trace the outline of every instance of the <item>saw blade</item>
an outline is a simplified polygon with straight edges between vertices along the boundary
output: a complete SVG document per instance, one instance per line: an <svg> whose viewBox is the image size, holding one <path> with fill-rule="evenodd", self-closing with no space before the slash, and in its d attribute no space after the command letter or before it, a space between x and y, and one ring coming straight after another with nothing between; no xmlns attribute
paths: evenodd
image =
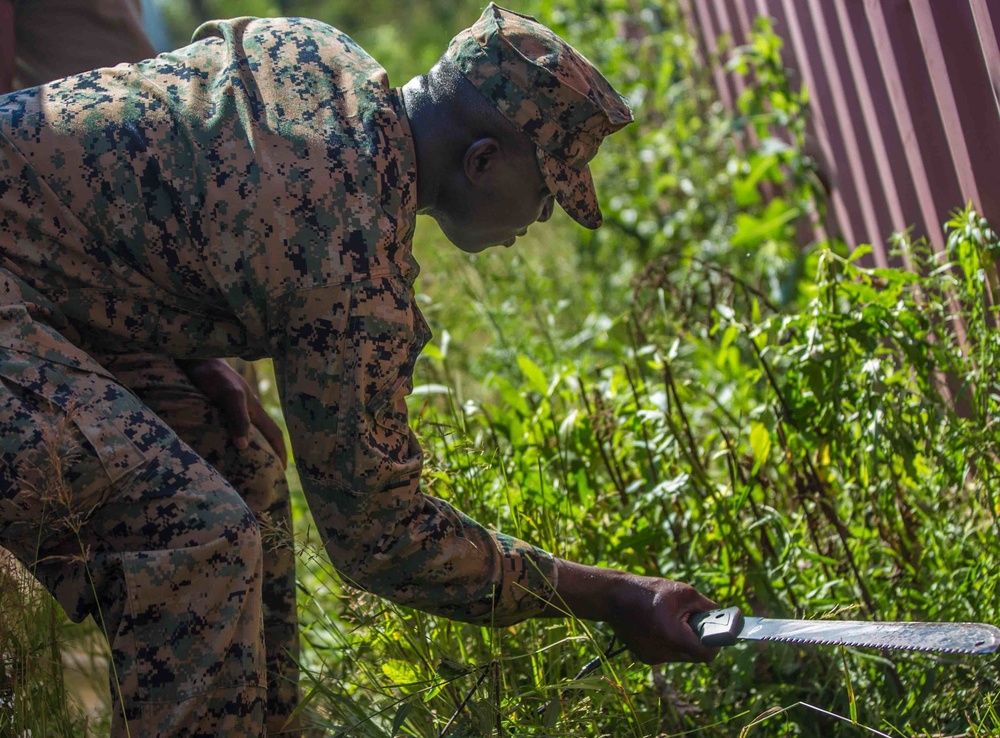
<svg viewBox="0 0 1000 738"><path fill-rule="evenodd" d="M979 623L846 621L832 620L793 620L744 617L739 607L731 607L690 615L689 622L704 646L715 647L733 645L738 639L787 642L802 644L835 645L866 648L966 654L990 654L1000 649L1000 629L992 625Z"/></svg>
<svg viewBox="0 0 1000 738"><path fill-rule="evenodd" d="M745 617L743 630L736 637L745 640L777 641L806 644L839 645L855 647L949 653L986 654L996 651L1000 645L1000 629L990 625L974 623L871 622L821 620L809 621Z"/></svg>

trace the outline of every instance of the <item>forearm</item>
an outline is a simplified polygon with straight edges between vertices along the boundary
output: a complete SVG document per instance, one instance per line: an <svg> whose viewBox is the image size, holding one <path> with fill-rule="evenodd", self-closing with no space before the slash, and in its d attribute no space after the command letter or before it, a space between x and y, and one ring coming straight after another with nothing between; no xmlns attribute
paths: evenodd
<svg viewBox="0 0 1000 738"><path fill-rule="evenodd" d="M717 605L688 585L670 580L643 576L556 559L556 593L540 617L569 617L609 623L621 641L641 660L648 663L671 661L708 661L714 657L716 650L703 648L687 622L691 614L712 609Z"/></svg>
<svg viewBox="0 0 1000 738"><path fill-rule="evenodd" d="M581 564L556 558L557 581L556 594L539 617L565 617L570 616L586 620L601 622L611 622L618 607L618 601L627 584L628 575L620 571Z"/></svg>
<svg viewBox="0 0 1000 738"><path fill-rule="evenodd" d="M552 598L553 557L519 540L491 532L444 501L422 494L419 487L419 471L415 463L409 474L403 473L380 489L360 494L331 480L317 480L300 474L305 496L329 557L346 581L403 605L455 620L496 627L510 625L538 615Z"/></svg>

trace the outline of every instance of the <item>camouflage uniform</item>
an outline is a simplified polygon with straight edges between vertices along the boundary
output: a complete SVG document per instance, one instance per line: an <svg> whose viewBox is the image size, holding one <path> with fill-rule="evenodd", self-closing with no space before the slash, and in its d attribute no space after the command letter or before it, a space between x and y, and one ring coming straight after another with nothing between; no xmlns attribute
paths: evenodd
<svg viewBox="0 0 1000 738"><path fill-rule="evenodd" d="M160 354L126 354L122 355L97 355L98 361L160 418L203 459L216 469L239 494L262 527L262 603L264 650L267 675L266 724L270 732L277 732L287 725L299 702L299 642L296 606L295 557L291 535L291 507L288 484L282 464L259 430L251 426L248 449L237 449L226 430L227 421L220 409L207 399L173 360Z"/></svg>
<svg viewBox="0 0 1000 738"><path fill-rule="evenodd" d="M223 356L272 357L305 494L333 562L351 582L401 603L462 620L502 626L539 613L553 592L552 556L519 540L488 531L447 504L419 492L421 450L406 420L413 363L429 336L412 294L417 267L410 252L416 205L415 152L402 101L374 60L337 30L309 20L240 20L203 25L193 45L150 61L85 74L0 98L0 541L32 568L74 618L92 614L106 627L114 655L115 735L143 735L261 735L265 695L261 627L261 545L257 521L231 485L93 357L147 351L188 359ZM589 149L551 176L585 178Z"/></svg>
<svg viewBox="0 0 1000 738"><path fill-rule="evenodd" d="M291 510L288 486L282 463L256 428L251 428L248 449L238 450L230 440L222 412L195 387L173 359L160 353L94 355L95 359L141 399L205 460L215 467L240 494L258 520L266 521L268 534L264 536L263 577L263 618L268 691L266 724L273 733L286 726L298 703L298 640L295 589L295 558L290 538ZM19 0L10 30L16 41L17 70L12 83L19 88L31 87L59 78L122 62L136 62L155 56L154 49L142 26L141 0L99 0L83 3L76 0ZM0 92L9 92L0 79Z"/></svg>

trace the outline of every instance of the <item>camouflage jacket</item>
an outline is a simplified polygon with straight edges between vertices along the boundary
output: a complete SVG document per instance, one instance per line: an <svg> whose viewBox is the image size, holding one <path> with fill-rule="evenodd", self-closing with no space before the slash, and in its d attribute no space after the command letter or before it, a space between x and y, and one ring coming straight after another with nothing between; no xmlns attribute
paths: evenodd
<svg viewBox="0 0 1000 738"><path fill-rule="evenodd" d="M0 345L101 371L59 336L88 352L160 351L176 358L273 356L283 407L307 501L334 563L354 583L407 605L465 620L503 625L537 613L551 594L554 574L551 556L515 539L489 532L444 502L420 493L421 449L408 424L406 401L415 360L430 335L413 297L417 266L410 252L417 205L415 151L402 100L375 61L343 33L321 23L300 19L259 20L246 18L203 25L190 46L149 61L91 72L0 98L0 264L34 294L33 316L61 334L35 336L9 321L0 322Z"/></svg>

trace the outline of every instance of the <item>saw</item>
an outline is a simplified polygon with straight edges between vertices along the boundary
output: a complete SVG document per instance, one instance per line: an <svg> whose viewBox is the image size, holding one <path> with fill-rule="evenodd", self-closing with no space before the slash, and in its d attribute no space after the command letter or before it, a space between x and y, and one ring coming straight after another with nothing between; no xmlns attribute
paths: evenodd
<svg viewBox="0 0 1000 738"><path fill-rule="evenodd" d="M738 640L774 641L803 644L838 645L855 647L969 654L990 654L1000 648L1000 628L988 624L935 622L900 622L774 619L755 617L745 617L738 606L691 615L689 623L705 646L714 647L734 645Z"/></svg>

